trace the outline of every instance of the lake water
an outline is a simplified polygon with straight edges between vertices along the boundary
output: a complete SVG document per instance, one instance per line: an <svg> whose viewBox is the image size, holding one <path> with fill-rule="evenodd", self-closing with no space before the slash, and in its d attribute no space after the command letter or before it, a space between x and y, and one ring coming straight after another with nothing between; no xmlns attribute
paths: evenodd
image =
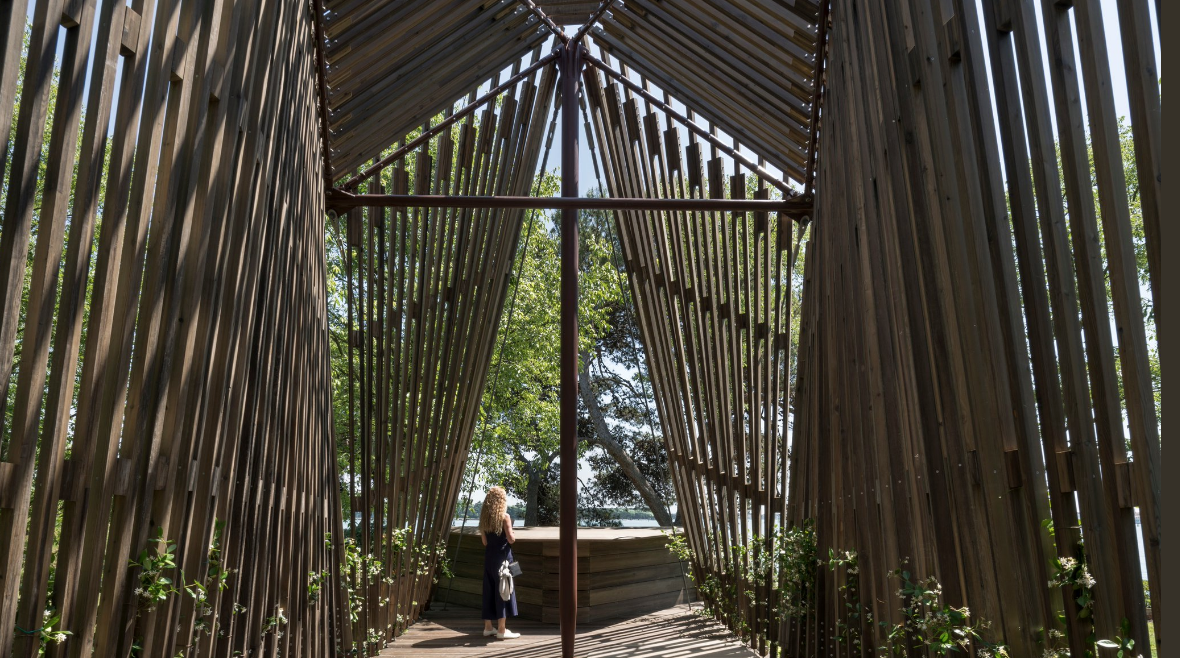
<svg viewBox="0 0 1180 658"><path fill-rule="evenodd" d="M1136 533L1139 545L1142 575L1142 579L1147 579L1147 569L1144 551L1138 510L1136 510L1135 518L1136 526ZM653 520L630 519L632 520L621 520L622 527L629 528L644 528L659 527L657 523ZM474 527L478 525L479 518L467 518L466 527ZM524 523L522 519L514 519L513 527L523 527ZM453 525L458 527L462 522L462 518L454 520Z"/></svg>
<svg viewBox="0 0 1180 658"><path fill-rule="evenodd" d="M629 528L650 528L659 527L655 520L639 519L632 519L628 520L621 520L622 527ZM477 527L479 518L468 518L465 527ZM513 527L523 527L525 522L521 519L514 519ZM463 520L460 518L453 521L453 526L457 527L461 525Z"/></svg>

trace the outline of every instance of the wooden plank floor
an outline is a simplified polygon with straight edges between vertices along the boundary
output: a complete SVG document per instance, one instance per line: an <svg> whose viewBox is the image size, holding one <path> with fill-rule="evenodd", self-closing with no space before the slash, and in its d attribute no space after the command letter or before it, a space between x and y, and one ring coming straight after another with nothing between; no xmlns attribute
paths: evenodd
<svg viewBox="0 0 1180 658"><path fill-rule="evenodd" d="M576 656L580 658L675 658L703 656L713 658L756 658L756 654L736 640L728 630L713 621L698 616L686 606L678 606L641 617L606 625L579 625ZM501 640L482 637L483 624L478 610L451 605L448 610L439 609L428 611L400 637L379 655L386 658L481 658L510 656L514 658L555 658L560 656L560 638L558 625L522 620L509 620L508 628L522 634L519 639Z"/></svg>

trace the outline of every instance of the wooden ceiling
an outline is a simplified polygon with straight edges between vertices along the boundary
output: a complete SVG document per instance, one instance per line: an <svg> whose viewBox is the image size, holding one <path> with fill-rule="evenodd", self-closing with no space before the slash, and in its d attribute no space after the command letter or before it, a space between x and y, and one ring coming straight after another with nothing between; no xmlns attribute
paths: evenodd
<svg viewBox="0 0 1180 658"><path fill-rule="evenodd" d="M591 32L591 50L607 52L795 180L806 181L812 132L819 5L809 0L669 1L659 0L618 0ZM325 3L323 15L329 178L336 183L363 165L548 40L551 32L520 0L340 0ZM559 25L582 24L599 6L598 1L552 0L536 4Z"/></svg>
<svg viewBox="0 0 1180 658"><path fill-rule="evenodd" d="M704 0L672 1L650 0L627 0L625 10L610 12L591 33L596 43L778 168L793 180L804 182L811 131L819 6L808 0L747 0L735 2Z"/></svg>
<svg viewBox="0 0 1180 658"><path fill-rule="evenodd" d="M515 0L442 0L426 2L419 0L341 0L327 3L324 21L331 177L335 181L390 146L503 68L543 43L549 35L536 18Z"/></svg>

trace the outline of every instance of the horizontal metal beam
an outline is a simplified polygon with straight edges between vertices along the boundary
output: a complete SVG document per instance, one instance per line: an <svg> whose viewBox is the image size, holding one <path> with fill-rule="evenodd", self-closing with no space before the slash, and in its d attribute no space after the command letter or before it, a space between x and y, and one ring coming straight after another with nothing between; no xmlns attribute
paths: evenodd
<svg viewBox="0 0 1180 658"><path fill-rule="evenodd" d="M354 189L362 182L376 174L389 165L404 157L418 147L452 125L456 122L500 95L513 86L555 60L560 54L561 50L555 50L504 82L494 87L484 94L406 144L398 148L394 152L368 167L337 187L341 190L348 191Z"/></svg>
<svg viewBox="0 0 1180 658"><path fill-rule="evenodd" d="M744 199L613 198L609 197L551 197L365 194L349 194L336 191L328 195L325 206L338 212L360 207L415 207L448 208L527 209L584 209L650 211L687 211L774 212L786 214L796 218L812 213L812 204L798 199L776 200Z"/></svg>

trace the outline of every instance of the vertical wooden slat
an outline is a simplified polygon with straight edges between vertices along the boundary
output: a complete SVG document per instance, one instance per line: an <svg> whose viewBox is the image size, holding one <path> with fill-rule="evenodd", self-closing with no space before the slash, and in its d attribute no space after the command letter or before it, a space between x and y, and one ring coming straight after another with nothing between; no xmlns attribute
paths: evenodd
<svg viewBox="0 0 1180 658"><path fill-rule="evenodd" d="M305 537L300 518L318 535L339 529L328 386L322 204L313 97L310 16L273 2L185 3L48 3L36 5L13 154L2 247L6 252L5 304L19 304L26 274L31 281L27 306L5 311L0 347L22 334L19 360L4 359L20 372L8 459L19 464L7 480L4 521L30 518L29 534L5 531L4 608L0 654L36 655L47 604L62 616L53 628L72 632L64 643L46 642L48 655L128 655L134 643L149 655L173 655L214 639L193 629L196 619L224 631L260 629L267 609L286 605L293 625L287 638L241 638L242 645L263 643L302 655L330 655L337 626L303 599L305 565L321 570L335 562L321 542L286 542L279 537ZM221 536L222 564L247 567L225 596L215 588L205 605L176 593L150 611L137 593L139 573L127 565L133 556L163 548L148 540L159 527L175 545L181 568L163 572L177 587L205 581L214 520L233 519ZM25 15L23 2L5 6L3 104L12 109ZM243 552L246 518L273 539ZM259 616L253 624L234 623L235 602ZM338 606L338 577L333 577L321 606ZM53 80L55 50L63 39L60 81ZM247 241L250 225L274 240ZM292 111L276 119L265 108L282 105ZM45 122L54 90L57 97L48 131ZM272 60L271 39L285 44Z"/></svg>

